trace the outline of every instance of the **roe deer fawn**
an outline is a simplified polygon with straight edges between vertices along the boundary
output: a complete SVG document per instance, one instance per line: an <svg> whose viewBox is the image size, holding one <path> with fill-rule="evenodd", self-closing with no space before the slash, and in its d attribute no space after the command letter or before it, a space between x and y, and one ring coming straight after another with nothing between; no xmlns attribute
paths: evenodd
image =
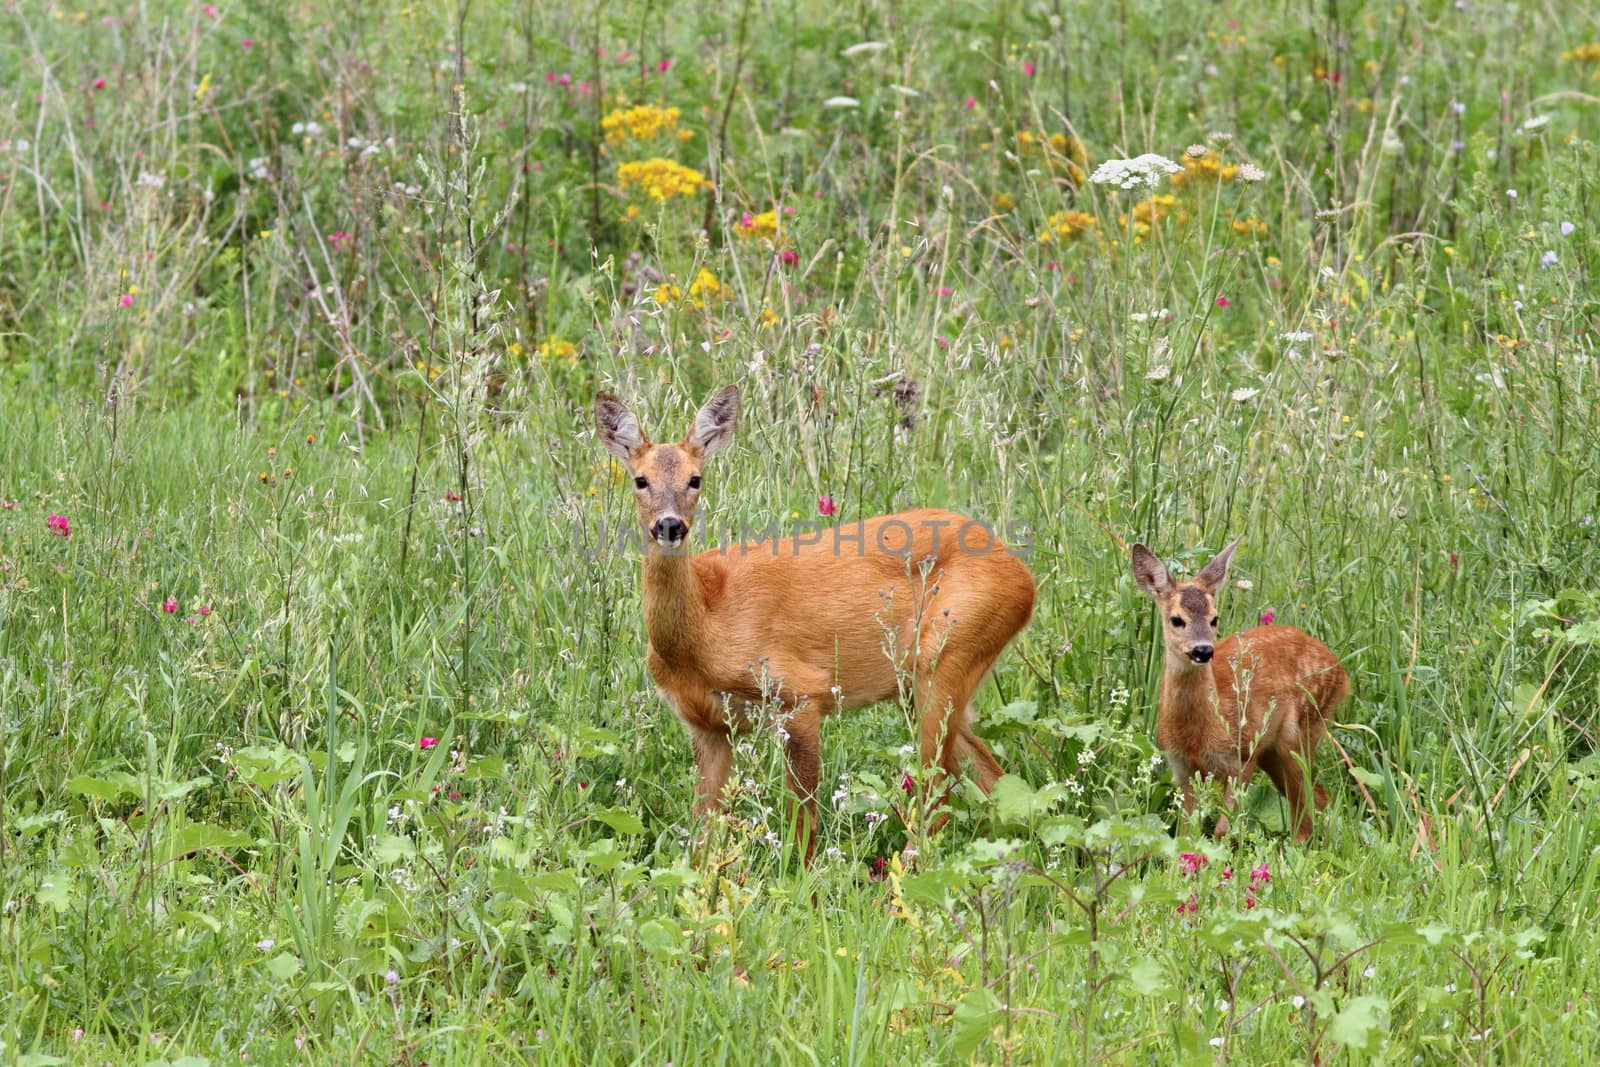
<svg viewBox="0 0 1600 1067"><path fill-rule="evenodd" d="M651 444L633 413L614 394L600 393L594 406L599 439L625 465L633 480L638 515L647 535L641 574L649 672L688 730L699 773L696 814L718 811L734 757L729 735L753 728L758 710L778 704L803 856L809 864L815 848L820 765L819 724L826 715L896 698L905 682L918 716L922 762L954 776L970 758L977 783L986 793L1004 772L972 727L972 696L1004 648L1031 618L1036 589L1028 568L983 525L947 511L918 510L864 520L853 534L786 539L714 549L690 556L685 548L698 503L704 463L733 437L739 409L737 389L729 385L714 394L697 413L686 436L677 443Z"/></svg>
<svg viewBox="0 0 1600 1067"><path fill-rule="evenodd" d="M1215 775L1223 784L1225 810L1216 823L1216 836L1226 835L1236 780L1245 789L1259 766L1288 801L1295 840L1303 844L1311 837L1312 817L1305 781L1328 717L1350 692L1348 676L1333 653L1321 642L1291 625L1265 625L1244 630L1217 643L1215 599L1237 545L1237 540L1227 546L1191 580L1174 585L1163 563L1141 543L1131 547L1132 568L1137 584L1157 602L1165 641L1165 667L1160 694L1157 738L1183 797L1184 811L1193 812L1195 800L1190 777L1196 773ZM1314 791L1316 810L1325 808L1328 794L1319 786Z"/></svg>

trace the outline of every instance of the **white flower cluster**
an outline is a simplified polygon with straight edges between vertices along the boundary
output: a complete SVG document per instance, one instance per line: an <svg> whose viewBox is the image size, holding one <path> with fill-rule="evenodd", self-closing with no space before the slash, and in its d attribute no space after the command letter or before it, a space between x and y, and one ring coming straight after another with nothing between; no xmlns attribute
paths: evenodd
<svg viewBox="0 0 1600 1067"><path fill-rule="evenodd" d="M1142 185L1154 187L1165 177L1179 172L1182 168L1171 160L1157 154L1147 153L1136 158L1109 160L1100 164L1090 176L1090 181L1099 184L1111 184L1123 189L1132 189Z"/></svg>

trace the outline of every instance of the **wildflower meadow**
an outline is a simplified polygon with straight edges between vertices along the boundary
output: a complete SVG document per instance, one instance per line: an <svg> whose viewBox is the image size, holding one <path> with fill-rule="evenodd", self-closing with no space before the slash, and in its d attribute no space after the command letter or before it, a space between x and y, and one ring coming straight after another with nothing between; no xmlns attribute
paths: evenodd
<svg viewBox="0 0 1600 1067"><path fill-rule="evenodd" d="M271 2L267 0L0 0L0 1063L109 1064L1596 1063L1600 1045L1600 22L1585 4L1016 2ZM636 482L596 435L595 395L614 392L657 440L677 441L716 388L739 386L738 432L706 465L691 546L806 535L906 508L948 508L999 532L1035 579L1033 615L976 694L976 731L1006 773L987 795L967 778L942 806L902 698L821 725L820 831L808 866L791 819L782 726L738 734L721 816L695 817L696 753L646 667ZM1182 579L1241 538L1217 602L1220 635L1271 622L1313 633L1342 662L1352 688L1308 770L1330 798L1303 847L1266 775L1237 789L1226 837L1208 832L1225 803L1213 780L1186 815L1156 737L1164 626L1129 570L1129 546L1143 541ZM822 581L806 591L819 611L845 592Z"/></svg>

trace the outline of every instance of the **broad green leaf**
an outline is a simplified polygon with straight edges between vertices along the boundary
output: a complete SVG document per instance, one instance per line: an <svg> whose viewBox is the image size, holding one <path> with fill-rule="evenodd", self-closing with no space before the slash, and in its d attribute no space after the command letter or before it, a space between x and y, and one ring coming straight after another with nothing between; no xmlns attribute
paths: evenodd
<svg viewBox="0 0 1600 1067"><path fill-rule="evenodd" d="M638 816L624 808L614 807L595 812L594 817L607 825L620 834L626 834L630 835L642 833L645 827L643 822Z"/></svg>
<svg viewBox="0 0 1600 1067"><path fill-rule="evenodd" d="M1330 1023L1328 1033L1331 1040L1352 1049L1367 1051L1385 1028L1383 1016L1387 1013L1388 1003L1385 998L1373 995L1363 995L1352 998L1334 1017Z"/></svg>
<svg viewBox="0 0 1600 1067"><path fill-rule="evenodd" d="M954 1013L954 1032L952 1042L953 1048L957 1055L964 1058L970 1056L989 1035L992 1030L1001 1020L1004 1014L998 999L990 989L980 987L969 991L958 1004Z"/></svg>
<svg viewBox="0 0 1600 1067"><path fill-rule="evenodd" d="M272 976L280 981L287 981L299 972L301 968L300 960L292 954L286 953L281 953L266 960L263 964L264 969Z"/></svg>

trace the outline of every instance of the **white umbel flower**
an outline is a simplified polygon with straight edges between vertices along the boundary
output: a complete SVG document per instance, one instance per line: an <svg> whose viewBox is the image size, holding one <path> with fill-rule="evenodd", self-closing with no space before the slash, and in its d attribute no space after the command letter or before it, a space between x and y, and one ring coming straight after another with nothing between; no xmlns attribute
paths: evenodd
<svg viewBox="0 0 1600 1067"><path fill-rule="evenodd" d="M1109 160L1100 164L1090 176L1090 181L1099 184L1111 184L1123 189L1132 189L1142 185L1154 187L1166 176L1179 172L1182 168L1171 160L1157 154L1147 153L1136 158Z"/></svg>

